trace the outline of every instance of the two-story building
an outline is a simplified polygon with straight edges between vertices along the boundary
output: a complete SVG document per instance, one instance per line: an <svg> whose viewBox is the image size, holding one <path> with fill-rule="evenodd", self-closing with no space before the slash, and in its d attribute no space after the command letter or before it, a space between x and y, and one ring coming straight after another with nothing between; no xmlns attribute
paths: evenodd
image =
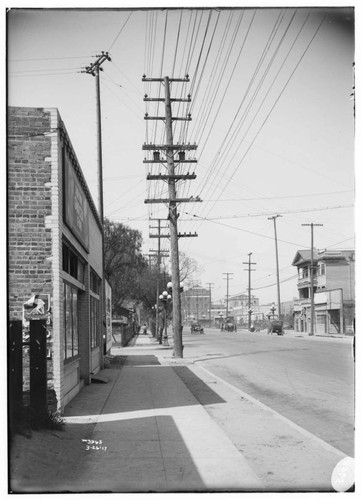
<svg viewBox="0 0 362 500"><path fill-rule="evenodd" d="M239 293L229 297L229 315L234 317L237 324L241 325L248 324L249 312L249 298L248 294ZM251 320L252 322L261 320L264 316L260 310L259 298L251 294L250 298Z"/></svg>
<svg viewBox="0 0 362 500"><path fill-rule="evenodd" d="M292 263L298 270L298 287L299 297L294 302L293 312L294 318L294 327L296 331L310 332L311 326L311 279L313 279L313 289L315 317L314 319L315 333L325 334L342 333L350 334L354 332L355 302L355 250L314 250L313 257L313 273L311 269L311 250L299 250L296 254Z"/></svg>

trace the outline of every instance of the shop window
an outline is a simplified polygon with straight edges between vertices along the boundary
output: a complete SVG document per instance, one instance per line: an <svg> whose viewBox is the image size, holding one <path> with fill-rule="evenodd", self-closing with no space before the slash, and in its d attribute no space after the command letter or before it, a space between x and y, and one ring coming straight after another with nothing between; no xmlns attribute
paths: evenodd
<svg viewBox="0 0 362 500"><path fill-rule="evenodd" d="M90 299L91 327L90 326L91 338L91 349L99 345L99 334L98 336L100 325L100 300L92 296L91 295Z"/></svg>
<svg viewBox="0 0 362 500"><path fill-rule="evenodd" d="M76 279L82 283L84 283L84 277L85 273L84 271L85 267L85 263L80 258L65 242L62 246L63 260L63 270Z"/></svg>
<svg viewBox="0 0 362 500"><path fill-rule="evenodd" d="M78 355L79 351L79 340L78 317L78 293L77 289L65 283L64 284L64 333L65 341L64 358L66 360Z"/></svg>
<svg viewBox="0 0 362 500"><path fill-rule="evenodd" d="M100 295L100 292L101 280L97 274L95 273L93 269L91 269L90 274L90 290L94 293L98 295Z"/></svg>

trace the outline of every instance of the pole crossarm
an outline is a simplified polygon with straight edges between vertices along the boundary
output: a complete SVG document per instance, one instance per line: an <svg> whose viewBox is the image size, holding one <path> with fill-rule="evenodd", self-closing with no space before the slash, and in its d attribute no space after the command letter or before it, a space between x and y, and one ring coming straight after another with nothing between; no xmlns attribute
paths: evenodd
<svg viewBox="0 0 362 500"><path fill-rule="evenodd" d="M183 160L174 159L174 163L177 164L181 164L196 163L199 161L195 159ZM162 160L143 160L143 163L146 164L157 164L155 163L161 164L165 164L167 163L167 159Z"/></svg>
<svg viewBox="0 0 362 500"><path fill-rule="evenodd" d="M191 233L178 233L178 238L185 237L198 237L198 235L197 233L193 233L189 232ZM170 237L169 233L168 235L154 234L149 234L149 237L152 238L168 238Z"/></svg>
<svg viewBox="0 0 362 500"><path fill-rule="evenodd" d="M187 180L196 179L196 174L181 174L169 175L159 174L151 175L153 174L148 174L147 176L147 180L167 180L171 179L178 180Z"/></svg>
<svg viewBox="0 0 362 500"><path fill-rule="evenodd" d="M201 202L202 200L197 196L198 197L184 198L178 198L172 199L168 198L152 199L145 199L144 202L145 204L156 203L176 203L195 202Z"/></svg>
<svg viewBox="0 0 362 500"><path fill-rule="evenodd" d="M148 144L144 143L142 147L142 150L175 150L173 151L182 150L196 150L198 146L194 143L193 145L189 143L187 144L182 143L180 144L165 144L161 145L153 144Z"/></svg>
<svg viewBox="0 0 362 500"><path fill-rule="evenodd" d="M153 249L151 249L148 251L156 253L162 256L169 256L169 252L167 251L160 251Z"/></svg>
<svg viewBox="0 0 362 500"><path fill-rule="evenodd" d="M102 51L101 55L97 56L98 59L93 63L89 66L86 67L84 71L80 72L85 73L92 74L90 75L95 76L98 69L102 71L102 68L100 67L106 60L111 61L111 57L109 56L108 52L104 52Z"/></svg>
<svg viewBox="0 0 362 500"><path fill-rule="evenodd" d="M178 237L180 238L181 237L198 237L198 235L195 231L195 233L188 232L190 233L178 233Z"/></svg>
<svg viewBox="0 0 362 500"><path fill-rule="evenodd" d="M165 102L165 99L163 98L150 98L146 96L145 96L143 100L143 101L148 102ZM172 98L171 97L170 102L191 102L191 97L187 97L189 98Z"/></svg>
<svg viewBox="0 0 362 500"><path fill-rule="evenodd" d="M166 121L166 117L152 116L148 116L147 113L144 117L145 120L159 120ZM172 121L190 121L192 120L191 116L186 116L188 117L171 117Z"/></svg>
<svg viewBox="0 0 362 500"><path fill-rule="evenodd" d="M164 83L165 78L149 78L145 76L147 75L143 75L142 80L144 82L159 82ZM190 82L189 77L187 74L185 78L168 78L168 80L170 83L175 82Z"/></svg>

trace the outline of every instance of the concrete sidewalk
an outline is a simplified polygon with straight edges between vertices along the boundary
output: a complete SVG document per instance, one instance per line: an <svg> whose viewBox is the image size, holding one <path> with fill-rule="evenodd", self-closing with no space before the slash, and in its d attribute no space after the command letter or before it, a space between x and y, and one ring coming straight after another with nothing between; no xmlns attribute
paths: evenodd
<svg viewBox="0 0 362 500"><path fill-rule="evenodd" d="M84 449L73 475L69 477L66 484L62 483L62 489L75 492L152 492L261 491L264 487L243 456L201 405L167 362L173 351L156 343L152 336L138 336L136 342L131 348L112 348L113 362L119 363L118 367L114 364L100 374L99 381L106 377L108 384L92 384L81 391L65 409L66 422L69 426L89 429L82 439ZM222 400L215 394L213 402L218 403Z"/></svg>
<svg viewBox="0 0 362 500"><path fill-rule="evenodd" d="M287 420L188 359L172 358L172 347L161 346L149 335L140 335L127 347L113 347L108 368L95 377L100 383L85 387L65 409L67 428L78 437L82 449L73 473L62 479L62 490L76 492L180 492L332 491L331 478L335 466L345 455Z"/></svg>

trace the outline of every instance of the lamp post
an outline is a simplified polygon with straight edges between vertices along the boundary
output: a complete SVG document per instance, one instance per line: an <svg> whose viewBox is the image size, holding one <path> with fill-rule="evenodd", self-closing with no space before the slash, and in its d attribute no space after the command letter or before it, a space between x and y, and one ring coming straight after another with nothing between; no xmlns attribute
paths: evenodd
<svg viewBox="0 0 362 500"><path fill-rule="evenodd" d="M276 309L275 305L271 306L270 308L272 319L275 319L275 313Z"/></svg>
<svg viewBox="0 0 362 500"><path fill-rule="evenodd" d="M167 290L168 291L163 291L161 295L159 296L159 300L163 303L164 309L164 331L163 340L162 342L160 338L160 343L163 343L164 346L169 346L168 340L167 329L167 314L168 304L171 302L172 298L173 283L172 282L168 282L166 286ZM180 293L182 293L184 289L184 284L180 283L179 287ZM182 352L183 350L183 345L182 347ZM181 332L182 334L182 329Z"/></svg>
<svg viewBox="0 0 362 500"><path fill-rule="evenodd" d="M250 307L248 310L248 313L249 317L248 315L249 330L252 331L253 331L252 329L251 322L251 318L253 311Z"/></svg>
<svg viewBox="0 0 362 500"><path fill-rule="evenodd" d="M168 304L172 299L172 295L170 295L167 291L163 291L161 295L159 296L159 300L163 303L164 313L164 331L163 340L161 334L159 344L163 343L164 347L169 345L168 341L167 328L167 314Z"/></svg>
<svg viewBox="0 0 362 500"><path fill-rule="evenodd" d="M154 334L155 339L159 341L159 343L163 343L162 342L160 339L160 334L159 330L160 330L159 318L159 314L161 311L162 310L157 303L151 308L155 311L156 324L156 328L155 335Z"/></svg>

